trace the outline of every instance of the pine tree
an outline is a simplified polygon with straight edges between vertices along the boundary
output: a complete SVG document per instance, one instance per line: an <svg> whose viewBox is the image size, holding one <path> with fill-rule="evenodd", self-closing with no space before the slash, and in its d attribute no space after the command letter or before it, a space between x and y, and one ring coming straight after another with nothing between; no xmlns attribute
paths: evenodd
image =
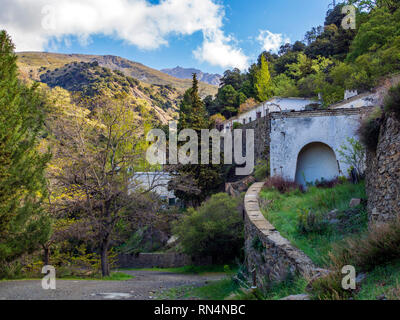
<svg viewBox="0 0 400 320"><path fill-rule="evenodd" d="M17 73L16 57L11 39L5 31L0 31L0 277L6 262L11 262L20 255L34 249L48 237L50 231L48 221L42 211L42 200L46 195L46 183L44 175L44 171L49 158L49 154L40 154L38 150L39 136L43 134L44 120L44 100L37 91L36 86L28 87L18 80Z"/></svg>
<svg viewBox="0 0 400 320"><path fill-rule="evenodd" d="M191 164L185 165L179 164L166 168L173 176L170 183L170 189L174 190L176 196L187 204L197 206L209 196L214 193L220 190L223 183L222 175L223 165L217 165ZM199 95L198 88L198 83L196 75L194 73L192 88L188 89L180 106L180 117L178 125L178 130L187 129L195 130L200 138L202 129L210 129L212 124L209 118L206 108ZM199 156L201 151L201 146L199 143Z"/></svg>
<svg viewBox="0 0 400 320"><path fill-rule="evenodd" d="M193 74L193 81L192 88L188 89L185 94L180 106L180 118L178 126L180 130L185 129L192 129L198 132L202 129L207 129L210 127L210 123L207 111L204 104L201 99L199 95L199 91L198 82L196 74Z"/></svg>
<svg viewBox="0 0 400 320"><path fill-rule="evenodd" d="M262 55L261 60L261 65L259 70L257 71L256 76L256 80L255 87L257 94L257 96L258 100L262 102L267 100L272 96L271 85L272 85L271 78L269 70L268 63L266 60L264 55Z"/></svg>

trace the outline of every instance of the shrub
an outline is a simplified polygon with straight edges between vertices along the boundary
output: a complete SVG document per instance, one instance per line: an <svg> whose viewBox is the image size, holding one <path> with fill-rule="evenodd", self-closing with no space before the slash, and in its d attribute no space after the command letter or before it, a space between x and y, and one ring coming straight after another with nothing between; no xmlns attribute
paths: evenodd
<svg viewBox="0 0 400 320"><path fill-rule="evenodd" d="M336 185L344 183L342 181L344 180L338 178L334 178L336 179L329 180L321 179L321 181L317 180L315 183L315 186L318 188L325 188L330 189L335 187ZM345 181L347 181L346 179Z"/></svg>
<svg viewBox="0 0 400 320"><path fill-rule="evenodd" d="M280 176L275 176L267 179L266 183L263 185L267 188L270 189L275 189L279 191L280 193L284 194L293 191L298 190L302 189L301 188L296 182L287 180Z"/></svg>
<svg viewBox="0 0 400 320"><path fill-rule="evenodd" d="M358 141L353 138L347 138L347 143L340 146L338 152L344 162L356 170L359 177L360 178L364 177L365 171L365 149L363 145Z"/></svg>
<svg viewBox="0 0 400 320"><path fill-rule="evenodd" d="M264 160L266 161L259 160L257 163L256 167L255 165L254 175L255 179L259 182L264 180L268 175L269 177L269 165L268 161Z"/></svg>
<svg viewBox="0 0 400 320"><path fill-rule="evenodd" d="M400 84L391 88L389 91L387 96L385 100L385 111L388 112L393 112L398 120L400 121Z"/></svg>
<svg viewBox="0 0 400 320"><path fill-rule="evenodd" d="M240 255L241 249L243 246L243 222L240 214L238 208L241 202L241 199L232 198L223 192L212 196L209 200L205 202L197 209L190 208L184 218L176 223L174 227L174 233L177 235L185 253L194 256L211 256L215 261L222 262L230 261L234 258Z"/></svg>
<svg viewBox="0 0 400 320"><path fill-rule="evenodd" d="M358 131L360 138L361 142L364 144L369 151L376 152L377 146L378 144L381 125L381 119L375 118L369 118L361 123L361 124Z"/></svg>
<svg viewBox="0 0 400 320"><path fill-rule="evenodd" d="M311 211L307 210L302 210L299 215L298 218L298 223L297 227L300 233L304 234L311 233L321 233L325 231L327 226L325 222L324 223L323 218L321 214L317 214Z"/></svg>
<svg viewBox="0 0 400 320"><path fill-rule="evenodd" d="M334 271L328 276L315 281L312 285L312 290L315 296L321 299L345 299L350 297L353 292L342 289L341 284L343 277L341 273L342 268L347 265L351 265L355 267L357 272L368 272L379 266L383 266L400 259L400 218L390 223L373 225L369 232L361 236L349 238L334 247L333 251L330 254L331 264L330 269Z"/></svg>

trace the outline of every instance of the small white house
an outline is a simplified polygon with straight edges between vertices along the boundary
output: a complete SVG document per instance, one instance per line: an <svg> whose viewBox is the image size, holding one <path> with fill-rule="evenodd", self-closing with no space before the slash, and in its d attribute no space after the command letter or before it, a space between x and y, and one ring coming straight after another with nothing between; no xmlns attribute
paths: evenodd
<svg viewBox="0 0 400 320"><path fill-rule="evenodd" d="M232 129L234 123L246 124L254 121L261 118L265 117L268 113L275 112L285 112L298 111L305 110L306 106L311 104L320 103L314 100L303 98L287 98L275 97L254 107L253 109L246 112L224 122L224 127L223 131L225 132Z"/></svg>
<svg viewBox="0 0 400 320"><path fill-rule="evenodd" d="M168 191L168 184L172 177L168 173L162 172L142 172L136 174L134 178L137 184L137 187L142 188L145 190L149 190L149 189L159 195L162 200L166 201L170 205L175 205L177 201L176 197L173 191Z"/></svg>
<svg viewBox="0 0 400 320"><path fill-rule="evenodd" d="M377 93L370 93L356 94L357 92L356 91L352 92L346 91L344 100L334 104L329 107L329 109L348 109L368 107L379 105L379 94Z"/></svg>

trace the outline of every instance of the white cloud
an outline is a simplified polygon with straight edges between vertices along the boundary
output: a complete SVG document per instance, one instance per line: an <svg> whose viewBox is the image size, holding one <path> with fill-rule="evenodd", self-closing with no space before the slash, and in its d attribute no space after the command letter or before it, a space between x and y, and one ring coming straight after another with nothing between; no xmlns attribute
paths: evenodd
<svg viewBox="0 0 400 320"><path fill-rule="evenodd" d="M287 37L285 37L281 34L275 34L267 30L263 30L265 31L260 31L259 35L257 39L262 46L262 49L266 51L271 51L276 53L279 50L280 46L290 42L290 39Z"/></svg>
<svg viewBox="0 0 400 320"><path fill-rule="evenodd" d="M201 47L197 48L194 52L196 59L209 62L211 65L220 66L224 68L231 68L236 67L241 70L245 70L248 66L248 62L249 58L244 54L240 48L235 48L231 43L235 41L232 37L228 37L223 34L220 30L216 30L209 33L204 33L204 41Z"/></svg>
<svg viewBox="0 0 400 320"><path fill-rule="evenodd" d="M83 44L88 43L93 35L100 34L122 40L141 49L149 50L168 45L169 36L190 35L196 32L202 32L204 36L204 42L201 49L195 50L195 56L202 61L223 67L243 67L244 62L247 58L233 43L231 38L224 35L222 30L224 14L223 7L212 0L161 0L159 4L154 5L145 0L1 0L0 23L0 29L6 29L12 37L16 45L18 51L42 51L54 44L54 39L59 42L68 41L74 36ZM226 56L222 60L221 55Z"/></svg>

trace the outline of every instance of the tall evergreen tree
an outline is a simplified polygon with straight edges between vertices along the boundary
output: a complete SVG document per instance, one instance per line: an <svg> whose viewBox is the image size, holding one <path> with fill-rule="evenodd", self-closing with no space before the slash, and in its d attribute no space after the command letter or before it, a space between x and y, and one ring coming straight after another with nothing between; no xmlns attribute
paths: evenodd
<svg viewBox="0 0 400 320"><path fill-rule="evenodd" d="M271 85L272 85L268 64L264 55L262 55L261 58L261 64L260 68L256 74L256 80L255 87L257 94L258 100L262 102L268 100L272 95Z"/></svg>
<svg viewBox="0 0 400 320"><path fill-rule="evenodd" d="M42 201L46 195L46 183L44 175L44 171L49 158L49 154L41 154L38 149L39 139L44 127L44 100L37 91L36 86L28 87L19 81L17 75L16 55L14 53L14 46L6 31L0 31L0 276L5 265L24 253L36 249L38 244L46 240L50 232L46 217L42 211Z"/></svg>
<svg viewBox="0 0 400 320"><path fill-rule="evenodd" d="M180 110L179 129L192 129L198 132L202 129L208 129L210 125L206 108L199 95L199 90L197 77L195 73L193 75L193 81L192 88L188 89L185 93L184 98L180 106Z"/></svg>
<svg viewBox="0 0 400 320"><path fill-rule="evenodd" d="M219 191L223 183L222 175L223 169L222 165L189 164L185 165L179 164L170 166L166 169L173 175L169 185L170 189L174 191L177 197L184 201L185 203L193 206L197 206L212 194ZM178 130L191 129L195 130L200 138L202 129L210 129L212 123L209 118L205 106L200 97L198 91L198 81L194 73L192 88L188 89L180 106L180 117L178 125ZM199 143L199 156L201 151L201 146ZM210 155L213 153L210 150Z"/></svg>

